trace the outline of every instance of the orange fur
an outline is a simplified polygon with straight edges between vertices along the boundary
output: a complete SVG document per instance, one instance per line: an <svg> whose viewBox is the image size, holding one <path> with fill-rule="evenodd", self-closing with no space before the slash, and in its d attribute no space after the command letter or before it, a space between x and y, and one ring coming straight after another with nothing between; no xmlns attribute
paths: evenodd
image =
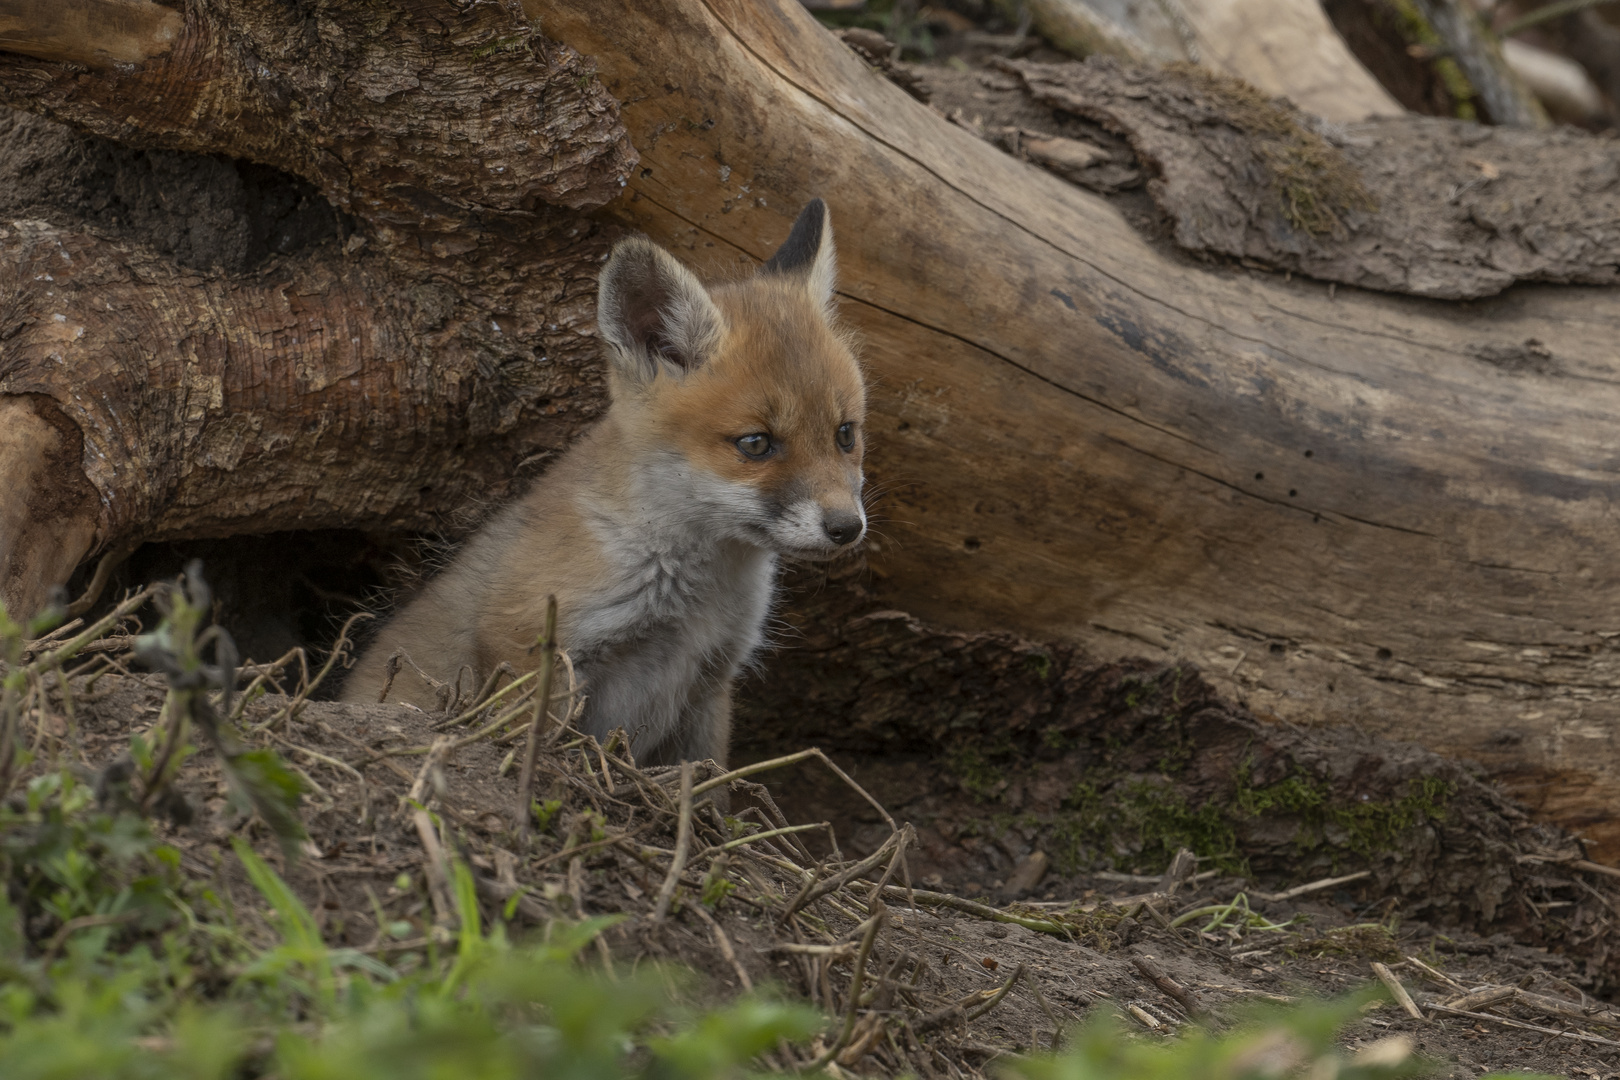
<svg viewBox="0 0 1620 1080"><path fill-rule="evenodd" d="M622 725L643 762L726 757L732 679L762 644L779 555L822 558L857 542L865 527L861 501L865 386L850 344L830 317L834 249L824 206L818 201L806 208L781 252L753 279L706 289L666 253L643 240L622 243L602 272L599 320L609 360L611 406L605 416L525 496L499 513L420 594L385 626L344 685L345 700L378 700L389 656L409 657L388 696L431 709L440 696L428 680L449 684L467 667L480 682L504 662L526 671L551 593L559 600L559 637L585 679L584 729L600 737Z"/></svg>

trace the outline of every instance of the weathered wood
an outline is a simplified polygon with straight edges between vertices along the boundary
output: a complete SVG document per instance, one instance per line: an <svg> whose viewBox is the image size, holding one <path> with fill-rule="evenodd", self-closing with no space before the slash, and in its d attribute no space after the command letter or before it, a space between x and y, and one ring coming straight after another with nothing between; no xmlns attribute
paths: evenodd
<svg viewBox="0 0 1620 1080"><path fill-rule="evenodd" d="M596 59L644 161L615 215L715 270L758 260L805 197L826 195L838 221L845 316L862 332L874 378L871 474L891 490L871 561L876 601L954 627L1000 626L1079 641L1099 656L1143 654L1192 659L1263 714L1310 722L1352 722L1478 760L1544 814L1588 831L1601 851L1620 853L1620 766L1614 721L1620 566L1609 510L1620 452L1620 373L1614 359L1620 297L1593 288L1525 287L1465 306L1367 293L1167 257L1106 202L1021 163L919 108L788 4L638 2L612 8L529 0L549 32ZM1491 361L1489 349L1518 347L1554 356L1558 373Z"/></svg>
<svg viewBox="0 0 1620 1080"><path fill-rule="evenodd" d="M79 430L48 398L20 395L0 397L0 477L4 477L8 496L0 500L0 601L13 611L33 611L44 597L34 584L65 581L89 547L95 535L98 508L95 493L81 472L82 442Z"/></svg>
<svg viewBox="0 0 1620 1080"><path fill-rule="evenodd" d="M293 528L382 525L430 528L441 515L509 493L517 464L557 451L595 415L601 395L592 342L580 333L594 324L594 270L607 242L601 230L574 229L576 238L540 235L525 245L486 244L453 260L319 249L246 275L187 270L145 251L34 221L0 225L0 288L13 316L0 368L0 391L49 399L66 418L95 499L78 501L72 539L33 579L8 575L7 598L26 612L97 545Z"/></svg>
<svg viewBox="0 0 1620 1080"><path fill-rule="evenodd" d="M1179 48L1166 55L1166 50L1155 48L1126 27L1081 0L1035 0L1031 3L1018 0L996 0L996 7L1003 17L1016 23L1027 13L1031 27L1056 47L1076 57L1085 57L1098 54L1113 56L1132 62L1143 62L1151 58L1162 61L1186 58Z"/></svg>
<svg viewBox="0 0 1620 1080"><path fill-rule="evenodd" d="M453 14L436 0L411 0L386 6L328 1L305 13L273 0L209 0L186 6L184 28L172 50L141 65L84 75L51 60L9 55L0 66L0 101L128 144L248 158L314 182L335 205L375 224L385 241L396 230L463 233L492 218L509 231L549 205L592 208L617 194L635 160L614 108L577 53L540 35L512 3L477 4ZM439 238L440 247L453 252L471 240Z"/></svg>
<svg viewBox="0 0 1620 1080"><path fill-rule="evenodd" d="M146 0L0 0L0 49L53 61L61 61L99 68L117 64L137 64L170 51L179 36L185 21L177 10Z"/></svg>
<svg viewBox="0 0 1620 1080"><path fill-rule="evenodd" d="M998 151L889 85L789 0L528 0L526 10L562 47L537 38L508 5L402 4L398 19L367 22L368 5L326 0L308 25L269 0L213 0L190 7L183 44L137 72L85 73L26 59L0 63L0 95L123 141L253 157L305 177L362 220L362 251L319 250L240 276L185 270L111 242L42 225L1 261L10 267L66 249L83 258L60 290L18 272L22 306L7 310L0 392L45 394L84 431L83 468L97 489L102 544L126 483L147 509L119 522L121 531L235 531L334 521L415 524L409 486L436 474L452 498L488 488L498 465L569 432L544 420L543 374L506 398L505 368L570 349L576 403L591 404L587 313L592 247L616 226L639 227L711 273L739 273L769 254L797 206L817 194L830 200L840 243L844 317L862 334L873 378L871 476L888 493L870 555L873 602L955 628L1000 627L1077 643L1099 659L1142 654L1195 662L1266 717L1358 724L1477 759L1548 816L1591 832L1601 859L1620 852L1620 755L1615 754L1620 538L1608 521L1620 454L1620 304L1612 290L1529 285L1468 305L1375 294L1194 261L1136 230L1116 206ZM630 188L578 239L542 203L600 204L625 176ZM104 471L98 455L128 442L122 465L153 469L162 484ZM642 160L630 174L630 149L581 55L592 57ZM506 114L562 122L537 145L509 131ZM357 376L342 353L350 318L367 328ZM447 283L445 322L412 292ZM93 374L117 411L75 402ZM86 335L47 343L57 313ZM393 388L404 384L376 420L365 395ZM317 328L336 351L307 347Z"/></svg>
<svg viewBox="0 0 1620 1080"><path fill-rule="evenodd" d="M1328 136L1315 131L1312 119L1283 104L1266 101L1238 81L1182 72L1162 74L1099 60L1082 65L1005 63L1038 103L1090 119L1125 137L1157 178L1149 191L1173 223L1175 241L1188 251L1254 260L1326 281L1446 299L1477 299L1527 280L1609 285L1620 282L1620 175L1611 141L1573 130L1551 132L1463 124L1431 117L1377 117Z"/></svg>
<svg viewBox="0 0 1620 1080"><path fill-rule="evenodd" d="M1189 61L1248 82L1269 96L1285 96L1303 109L1336 122L1359 121L1369 116L1399 116L1404 110L1353 55L1315 0L1171 0L1158 4L1121 3L1115 0L996 0L999 11L1014 21L1026 10L1034 28L1057 47L1079 58L1105 54L1132 63Z"/></svg>
<svg viewBox="0 0 1620 1080"><path fill-rule="evenodd" d="M1339 123L1360 121L1370 116L1399 116L1404 110L1349 50L1316 0L1177 0L1198 42L1198 61L1212 70L1243 79L1270 96L1284 96L1306 111Z"/></svg>
<svg viewBox="0 0 1620 1080"><path fill-rule="evenodd" d="M8 531L0 550L14 552L2 593L11 606L28 612L88 554L145 540L337 525L435 528L450 514L500 497L597 414L602 394L593 333L595 271L616 234L555 207L595 206L616 194L635 159L615 107L578 53L538 35L516 6L480 5L446 24L440 4L418 3L380 14L366 5L328 4L304 21L267 0L191 4L178 46L143 65L90 73L55 62L12 56L0 64L0 100L135 145L252 159L304 178L360 222L358 234L247 271L179 265L140 242L107 239L101 223L0 222L0 394L46 398L83 433L83 473L95 495L54 549ZM21 485L0 495L0 523L22 528L30 506Z"/></svg>

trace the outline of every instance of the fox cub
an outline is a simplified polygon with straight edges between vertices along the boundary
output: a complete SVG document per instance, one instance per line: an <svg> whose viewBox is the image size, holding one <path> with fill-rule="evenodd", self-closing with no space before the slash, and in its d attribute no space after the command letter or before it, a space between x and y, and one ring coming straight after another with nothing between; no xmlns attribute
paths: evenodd
<svg viewBox="0 0 1620 1080"><path fill-rule="evenodd" d="M502 509L419 594L384 626L345 682L344 701L378 701L391 654L406 656L388 697L435 706L437 697L412 667L448 683L467 665L482 679L506 661L519 671L532 669L548 593L558 598L560 644L570 652L587 698L581 728L599 738L623 726L638 760L651 764L727 757L733 679L762 643L780 556L823 559L860 541L867 527L862 503L865 387L851 344L833 320L835 249L826 205L818 198L803 208L782 248L749 280L707 288L669 253L642 237L619 243L599 275L598 320L609 369L610 408L520 500Z"/></svg>

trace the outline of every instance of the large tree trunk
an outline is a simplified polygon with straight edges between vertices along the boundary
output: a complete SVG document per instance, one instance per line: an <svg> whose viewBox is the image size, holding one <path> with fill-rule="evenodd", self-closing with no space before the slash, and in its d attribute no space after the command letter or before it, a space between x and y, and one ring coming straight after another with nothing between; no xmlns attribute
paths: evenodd
<svg viewBox="0 0 1620 1080"><path fill-rule="evenodd" d="M481 320L516 316L525 349L584 360L590 258L617 225L642 229L709 273L736 273L769 254L808 197L829 199L839 242L844 315L862 334L873 383L871 475L888 492L869 559L875 602L945 625L1067 638L1100 657L1142 654L1190 659L1266 717L1357 724L1479 760L1546 816L1587 831L1603 857L1620 857L1620 762L1615 741L1620 535L1608 522L1620 445L1615 340L1620 339L1620 299L1611 288L1523 285L1467 303L1387 295L1187 258L1166 238L1143 235L1114 204L1000 152L893 87L790 2L651 0L623 4L527 0L527 24L512 7L417 2L371 22L372 4L327 2L300 42L249 0L218 0L189 7L183 42L130 75L13 58L0 66L4 99L128 142L249 156L303 176L361 221L373 243L358 261L331 252L241 279L143 269L145 255L86 239L11 231L6 263L83 249L72 265L113 268L59 296L32 283L7 325L2 391L26 394L52 432L63 416L81 431L87 491L67 536L85 550L145 534L283 528L313 521L407 524L476 490L534 448L561 444L571 427L542 418L541 392L481 427L468 412L491 378ZM596 127L596 172L548 187L551 156L583 141L570 129L521 148L503 142L504 179L487 144L505 132L474 104L528 78L552 95L596 86L573 52L591 58L641 160ZM449 282L454 316L432 342L415 335L394 282ZM394 329L358 333L361 356L328 353L300 383L298 339L353 319ZM536 201L597 205L622 174L630 189L605 207L589 239L572 238ZM271 434L237 458L199 456L235 425ZM285 381L252 401L232 396L238 362ZM9 579L11 597L34 597L65 558ZM365 424L364 394L397 393L393 419ZM465 117L432 130L396 130L426 108ZM392 74L350 92L333 64ZM46 528L8 491L0 521ZM592 366L566 380L590 414ZM157 372L142 396L116 384L126 371ZM112 390L90 393L84 372L105 372ZM40 476L61 453L33 452Z"/></svg>

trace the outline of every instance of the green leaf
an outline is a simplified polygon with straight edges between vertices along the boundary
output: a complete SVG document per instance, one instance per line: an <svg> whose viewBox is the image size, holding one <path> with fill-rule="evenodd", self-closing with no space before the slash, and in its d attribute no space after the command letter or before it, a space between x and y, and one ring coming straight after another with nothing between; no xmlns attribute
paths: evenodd
<svg viewBox="0 0 1620 1080"><path fill-rule="evenodd" d="M699 1080L722 1077L745 1065L761 1053L774 1047L782 1039L796 1040L808 1037L824 1027L825 1022L819 1013L807 1006L776 1001L761 997L747 997L724 1009L706 1014L693 1026L670 1039L656 1041L652 1045L652 1053L671 1075Z"/></svg>
<svg viewBox="0 0 1620 1080"><path fill-rule="evenodd" d="M289 863L296 861L300 843L306 835L297 812L303 789L303 783L272 750L260 749L229 755L225 758L225 770L234 794L259 814L278 840Z"/></svg>
<svg viewBox="0 0 1620 1080"><path fill-rule="evenodd" d="M301 963L313 975L315 995L329 1012L335 1002L335 983L329 954L313 916L275 871L258 856L247 843L238 837L232 837L232 846L254 886L276 912L278 928L286 949L282 956L261 958L264 971L274 970L280 961Z"/></svg>

